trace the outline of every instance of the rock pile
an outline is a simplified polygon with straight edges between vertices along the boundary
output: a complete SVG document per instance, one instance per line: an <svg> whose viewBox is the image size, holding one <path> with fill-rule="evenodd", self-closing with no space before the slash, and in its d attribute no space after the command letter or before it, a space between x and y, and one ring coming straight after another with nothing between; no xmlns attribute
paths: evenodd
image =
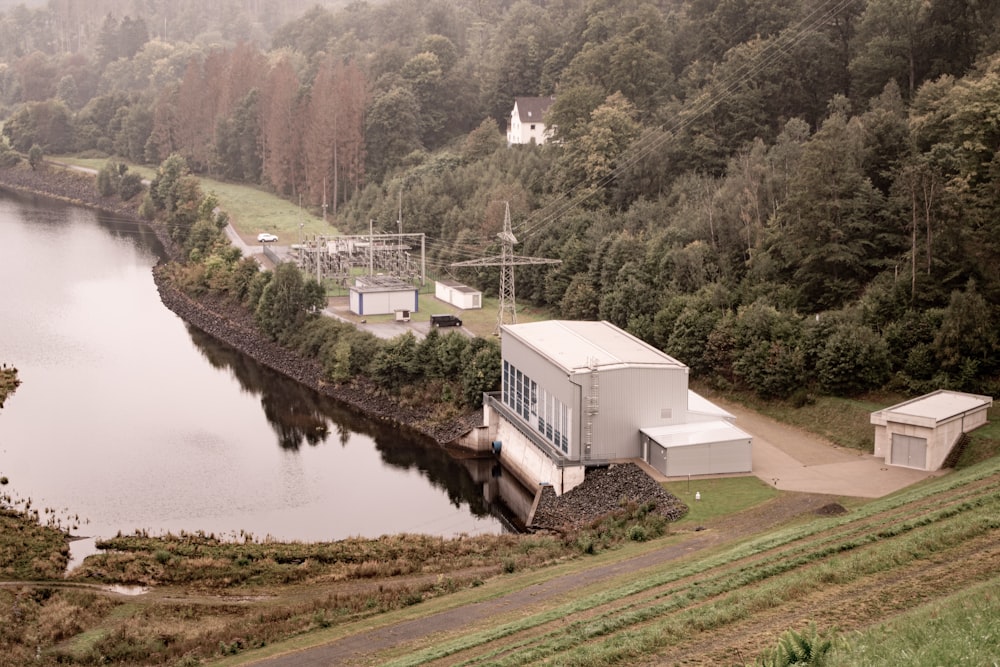
<svg viewBox="0 0 1000 667"><path fill-rule="evenodd" d="M558 497L551 487L544 487L531 527L535 529L566 529L585 525L604 515L619 509L623 502L633 501L639 504L654 502L657 510L672 522L687 514L688 508L680 499L666 491L634 462L589 470L582 484Z"/></svg>

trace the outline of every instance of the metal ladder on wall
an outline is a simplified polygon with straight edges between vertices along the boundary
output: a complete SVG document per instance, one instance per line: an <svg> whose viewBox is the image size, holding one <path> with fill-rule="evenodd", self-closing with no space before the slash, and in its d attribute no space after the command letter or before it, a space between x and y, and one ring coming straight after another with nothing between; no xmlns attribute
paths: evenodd
<svg viewBox="0 0 1000 667"><path fill-rule="evenodd" d="M592 357L588 359L588 366L590 370L591 381L589 393L587 397L585 412L586 416L584 434L584 447L583 458L590 461L593 442L593 417L599 413L599 404L600 388L598 367L596 358Z"/></svg>

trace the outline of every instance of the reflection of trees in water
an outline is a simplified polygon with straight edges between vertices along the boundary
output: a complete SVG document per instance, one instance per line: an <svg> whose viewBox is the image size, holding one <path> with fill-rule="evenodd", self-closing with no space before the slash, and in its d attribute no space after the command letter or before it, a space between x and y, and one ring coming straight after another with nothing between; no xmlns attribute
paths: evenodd
<svg viewBox="0 0 1000 667"><path fill-rule="evenodd" d="M18 217L36 227L58 228L72 222L75 216L84 215L95 216L100 227L116 238L126 240L137 247L150 252L158 259L166 259L166 254L161 243L148 224L102 212L95 212L61 201L0 188L0 196L15 203Z"/></svg>
<svg viewBox="0 0 1000 667"><path fill-rule="evenodd" d="M256 362L248 356L189 325L188 330L194 344L214 368L232 372L244 391L260 396L265 416L278 437L278 445L284 449L298 450L304 441L313 446L325 442L331 431L335 431L341 446L346 446L354 432L371 437L384 463L397 468L416 469L435 486L445 491L454 506L467 504L475 517L498 513L485 499L479 482L475 481L466 467L433 441L395 426L375 421Z"/></svg>
<svg viewBox="0 0 1000 667"><path fill-rule="evenodd" d="M265 417L278 437L278 444L282 449L297 450L305 443L315 446L325 441L329 433L329 418L320 404L321 396L305 387L261 365L232 347L224 344L202 331L189 325L188 330L193 342L214 368L222 370L229 369L244 391L259 396Z"/></svg>
<svg viewBox="0 0 1000 667"><path fill-rule="evenodd" d="M138 247L149 251L159 260L164 260L168 258L162 244L150 227L144 223L114 216L108 214L100 213L97 218L100 226L117 238L126 239Z"/></svg>
<svg viewBox="0 0 1000 667"><path fill-rule="evenodd" d="M375 443L383 460L390 465L405 469L416 468L435 486L444 490L454 506L459 507L466 502L475 516L484 516L494 513L482 493L481 484L474 480L465 466L436 444L432 446L423 446L408 439L399 437L398 432L384 432L375 437Z"/></svg>

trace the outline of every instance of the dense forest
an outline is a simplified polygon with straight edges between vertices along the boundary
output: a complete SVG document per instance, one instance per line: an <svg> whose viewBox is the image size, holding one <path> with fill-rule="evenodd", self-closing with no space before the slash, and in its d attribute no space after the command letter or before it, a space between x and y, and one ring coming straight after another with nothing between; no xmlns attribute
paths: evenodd
<svg viewBox="0 0 1000 667"><path fill-rule="evenodd" d="M394 227L400 205L407 232L425 232L435 270L496 293L497 271L449 268L455 262L497 253L505 202L510 204L519 254L561 259L559 266L518 269L517 295L564 318L609 320L686 362L696 376L770 397L806 400L815 392L850 394L882 387L913 393L945 387L996 393L1000 384L1000 3L957 0L404 0L317 4L255 0L202 3L155 0L51 0L41 8L13 7L0 13L0 117L5 117L0 162L15 152L80 153L181 169L259 185L318 209L325 206L340 230L367 231L369 222ZM554 137L542 146L507 146L504 131L515 96L555 96L547 121Z"/></svg>

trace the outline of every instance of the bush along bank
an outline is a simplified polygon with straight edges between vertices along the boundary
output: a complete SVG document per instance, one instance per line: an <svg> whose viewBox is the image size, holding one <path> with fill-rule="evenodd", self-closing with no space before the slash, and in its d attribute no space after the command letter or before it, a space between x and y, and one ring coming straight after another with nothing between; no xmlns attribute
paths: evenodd
<svg viewBox="0 0 1000 667"><path fill-rule="evenodd" d="M51 165L33 171L24 164L0 170L0 186L94 208L149 224L172 260L153 269L162 302L182 319L272 369L345 404L370 417L390 421L447 444L480 420L477 414L483 392L499 387L500 351L495 341L433 331L422 342L408 334L386 342L353 326L318 314L327 301L322 287L288 263L271 271L261 271L255 259L242 257L222 232L229 221L213 196L204 194L180 157L172 156L160 166L145 195L122 201L113 183L100 194L92 174ZM119 179L127 172L111 162L104 170Z"/></svg>

